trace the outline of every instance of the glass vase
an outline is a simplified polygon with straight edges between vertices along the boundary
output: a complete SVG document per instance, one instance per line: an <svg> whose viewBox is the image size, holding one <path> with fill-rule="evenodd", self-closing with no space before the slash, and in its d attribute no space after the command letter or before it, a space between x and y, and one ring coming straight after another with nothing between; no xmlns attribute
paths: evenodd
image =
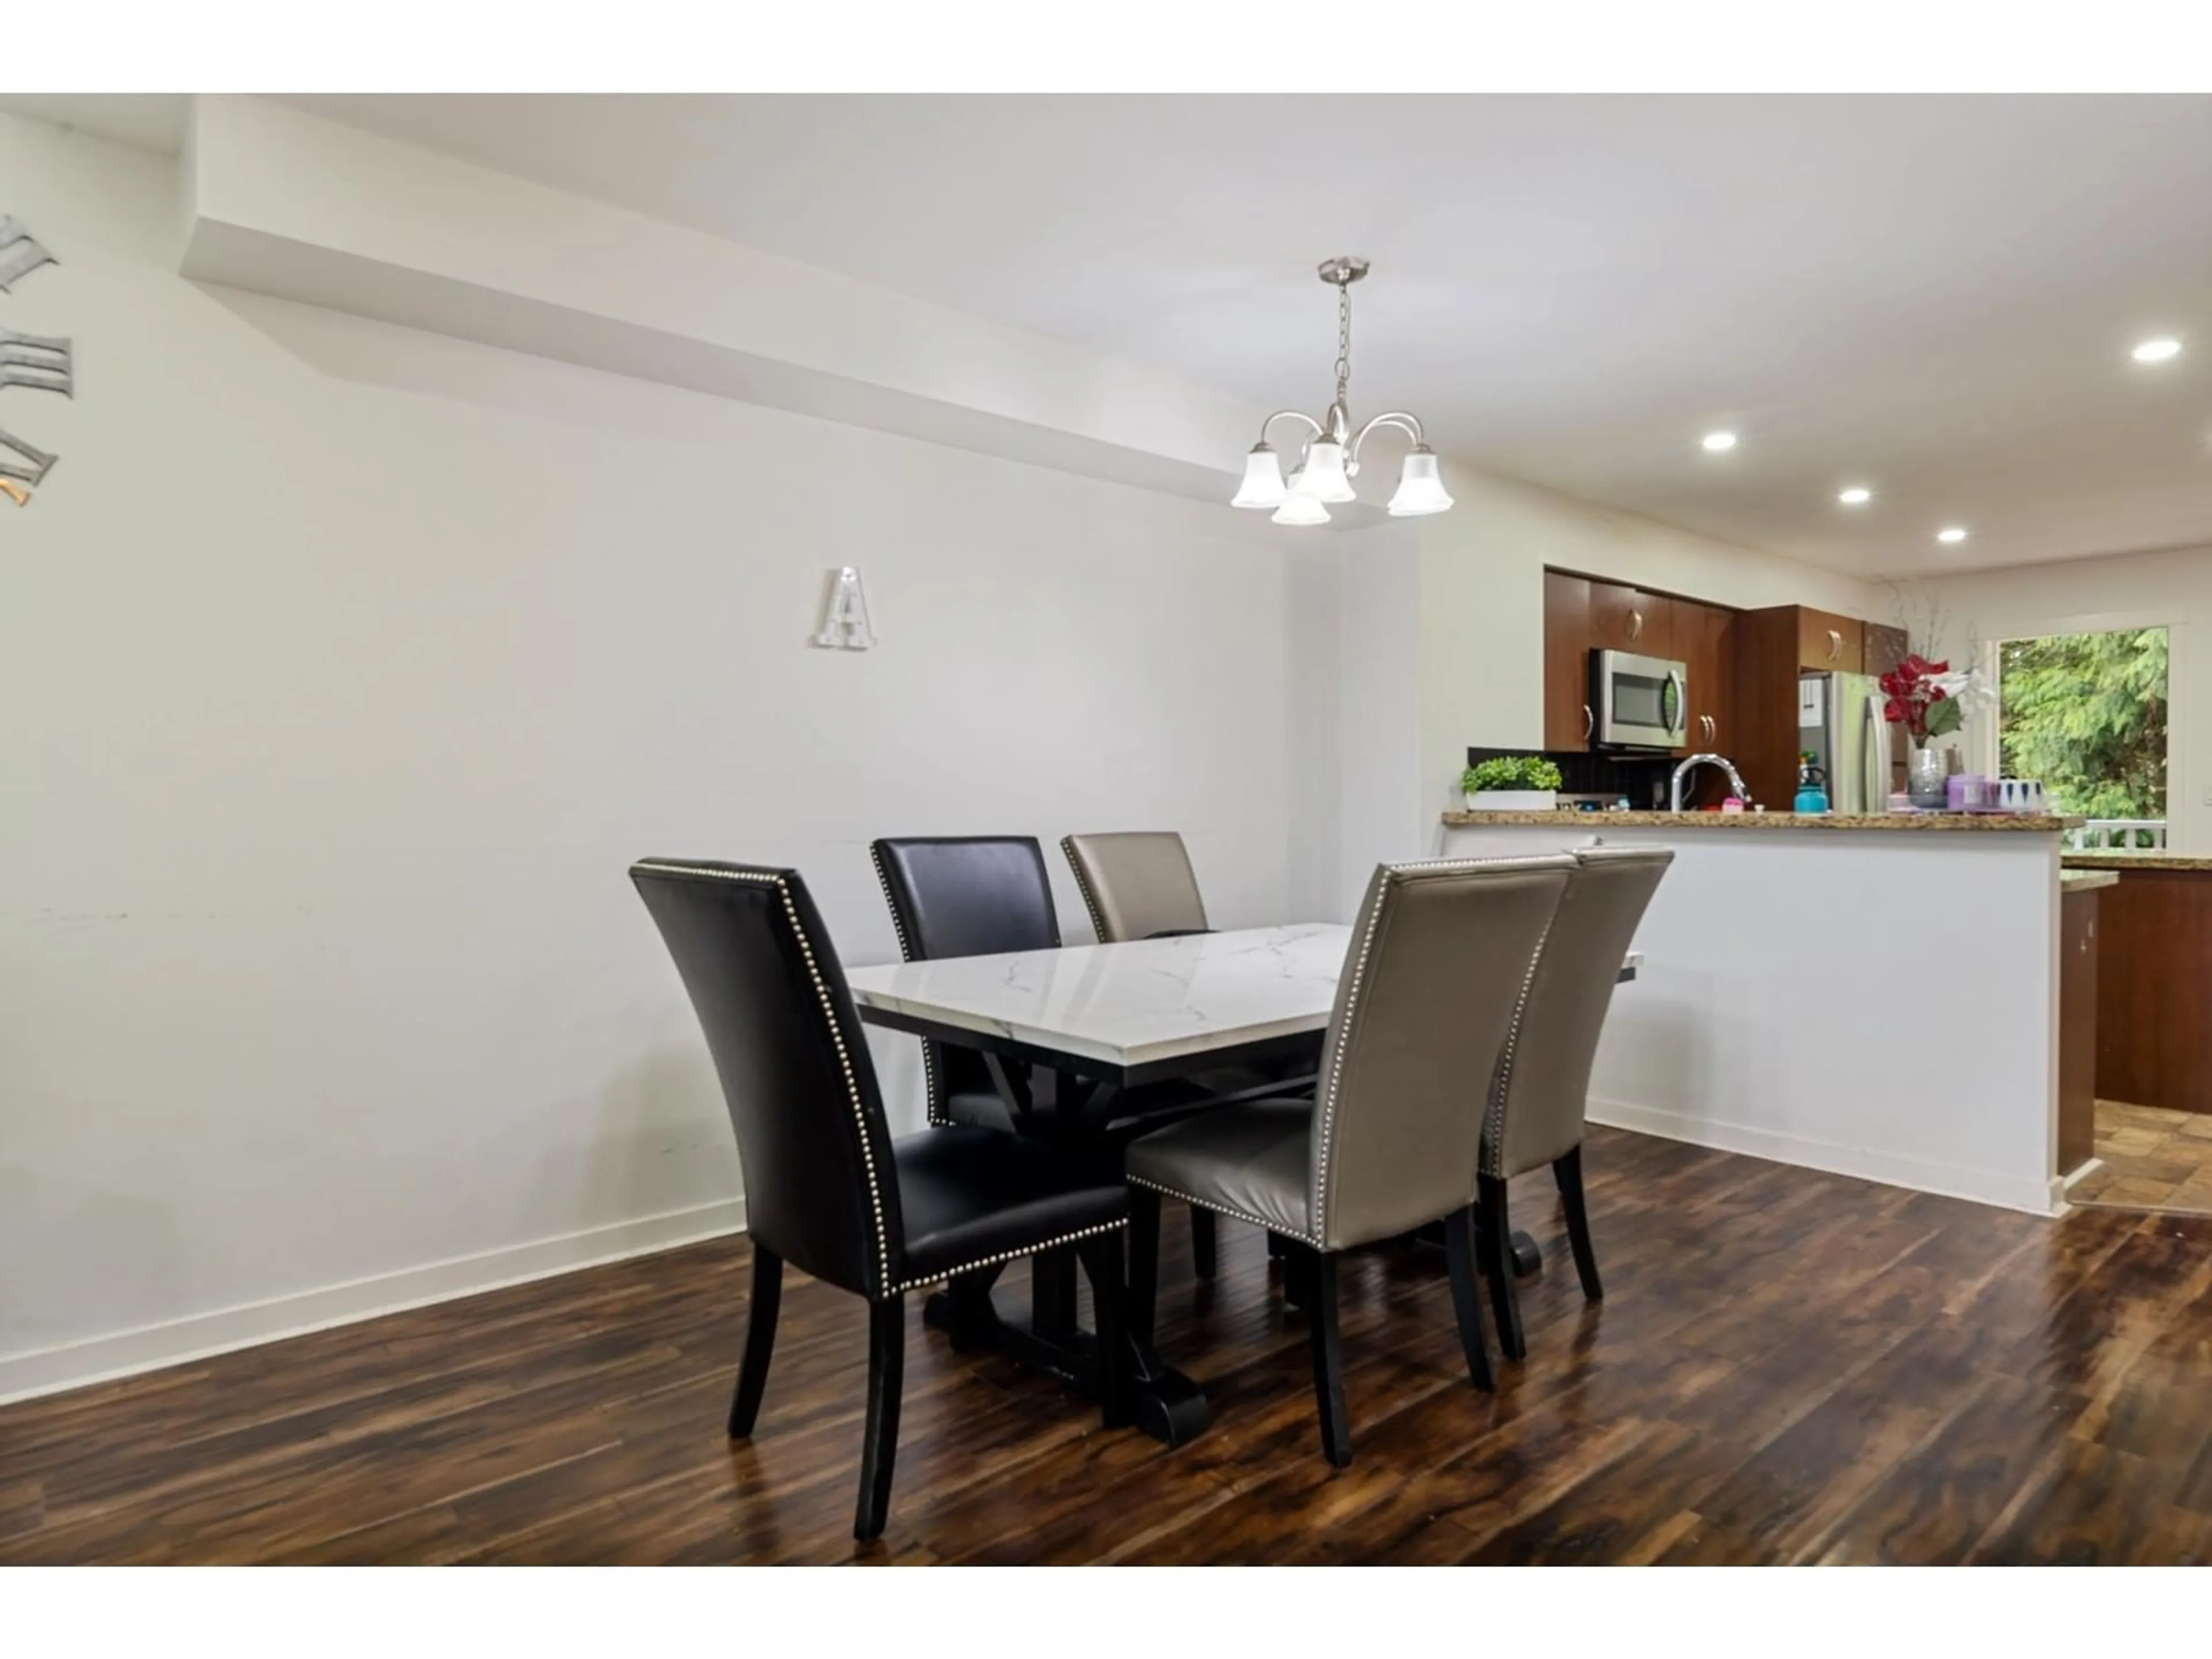
<svg viewBox="0 0 2212 1659"><path fill-rule="evenodd" d="M1942 756L1931 746L1911 750L1907 766L1907 793L1913 806L1927 810L1944 810L1948 805L1947 776Z"/></svg>

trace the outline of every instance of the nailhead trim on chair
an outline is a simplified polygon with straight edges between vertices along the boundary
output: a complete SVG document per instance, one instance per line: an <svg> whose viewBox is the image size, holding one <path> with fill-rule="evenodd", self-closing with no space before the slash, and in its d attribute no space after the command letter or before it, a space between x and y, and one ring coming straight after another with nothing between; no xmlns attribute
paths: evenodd
<svg viewBox="0 0 2212 1659"><path fill-rule="evenodd" d="M787 886L781 875L747 871L707 868L644 860L632 869L707 878L766 884L774 886L799 944L843 1074L849 1103L855 1116L878 1244L879 1283L890 1281L888 1242L877 1170L874 1164L866 1116L851 1060L836 1018L835 1005L817 965L812 945L797 912Z"/></svg>
<svg viewBox="0 0 2212 1659"><path fill-rule="evenodd" d="M1347 1044L1345 1038L1352 1027L1374 940L1390 886L1397 873L1395 866L1388 866L1384 887L1370 912L1347 991L1341 1025L1333 1033L1330 1073L1322 1099L1320 1142L1314 1164L1310 1196L1315 1239L1326 1238L1326 1204L1335 1110Z"/></svg>
<svg viewBox="0 0 2212 1659"><path fill-rule="evenodd" d="M1290 1230L1280 1224L1224 1205L1216 1200L1204 1199L1124 1172L1124 1182L1135 1184L1212 1212L1224 1215L1318 1249L1318 1239Z"/></svg>
<svg viewBox="0 0 2212 1659"><path fill-rule="evenodd" d="M1060 846L1071 870L1093 927L1097 941L1101 943L1109 942L1106 926L1082 866L1075 854L1073 835L1062 837Z"/></svg>
<svg viewBox="0 0 2212 1659"><path fill-rule="evenodd" d="M1553 924L1548 923L1530 960L1498 1066L1494 1071L1480 1142L1479 1164L1482 1174L1498 1176L1503 1173L1502 1152L1504 1119L1518 1042L1538 969Z"/></svg>
<svg viewBox="0 0 2212 1659"><path fill-rule="evenodd" d="M928 1277L907 1280L886 1294L898 1294L924 1285L944 1282L981 1268L1060 1248L1093 1237L1126 1228L1127 1217L1110 1222L1080 1230L1037 1243L984 1257Z"/></svg>
<svg viewBox="0 0 2212 1659"><path fill-rule="evenodd" d="M950 1123L941 1099L941 1088L934 1058L934 1045L929 1039L921 1039L925 1073L926 1104L926 1122L941 1127ZM872 862L885 898L902 954L902 962L909 963L916 959L899 913L879 850L872 844L870 850Z"/></svg>

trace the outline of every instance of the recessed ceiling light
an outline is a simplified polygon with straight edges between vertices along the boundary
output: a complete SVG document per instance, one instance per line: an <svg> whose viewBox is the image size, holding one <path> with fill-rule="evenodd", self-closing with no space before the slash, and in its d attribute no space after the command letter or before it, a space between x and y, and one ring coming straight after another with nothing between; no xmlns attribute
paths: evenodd
<svg viewBox="0 0 2212 1659"><path fill-rule="evenodd" d="M1702 440L1702 446L1706 451L1713 453L1723 453L1735 449L1738 441L1736 434L1729 431L1717 431L1707 434Z"/></svg>
<svg viewBox="0 0 2212 1659"><path fill-rule="evenodd" d="M1852 506L1864 504L1871 500L1872 491L1865 487L1853 486L1839 490L1837 500L1842 504Z"/></svg>
<svg viewBox="0 0 2212 1659"><path fill-rule="evenodd" d="M1967 538L1968 532L1966 528L1959 526L1948 526L1938 532L1936 538L1939 542L1946 544L1958 544Z"/></svg>
<svg viewBox="0 0 2212 1659"><path fill-rule="evenodd" d="M2133 348L2131 356L2136 362L2153 363L2166 361L2179 355L2183 348L2179 340L2170 337L2160 337L2142 342Z"/></svg>

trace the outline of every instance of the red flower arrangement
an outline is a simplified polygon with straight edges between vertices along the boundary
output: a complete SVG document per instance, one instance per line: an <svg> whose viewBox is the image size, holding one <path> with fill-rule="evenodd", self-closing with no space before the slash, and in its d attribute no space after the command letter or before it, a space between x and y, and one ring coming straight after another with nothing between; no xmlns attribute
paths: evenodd
<svg viewBox="0 0 2212 1659"><path fill-rule="evenodd" d="M1960 707L1935 680L1951 672L1948 661L1931 662L1916 654L1908 655L1897 667L1879 676L1879 684L1887 699L1883 714L1889 723L1905 725L1916 748L1925 748L1931 738L1959 729L1964 717Z"/></svg>

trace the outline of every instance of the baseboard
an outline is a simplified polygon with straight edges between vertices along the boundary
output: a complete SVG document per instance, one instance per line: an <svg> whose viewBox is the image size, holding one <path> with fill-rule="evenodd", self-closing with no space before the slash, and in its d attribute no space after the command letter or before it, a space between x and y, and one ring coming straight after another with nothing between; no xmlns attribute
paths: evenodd
<svg viewBox="0 0 2212 1659"><path fill-rule="evenodd" d="M1589 1098L1586 1115L1592 1122L1752 1157L2049 1217L2060 1208L2050 1179L2009 1176L1997 1172L1934 1163L1705 1119L1623 1102Z"/></svg>
<svg viewBox="0 0 2212 1659"><path fill-rule="evenodd" d="M2083 1180L2106 1167L2102 1158L2094 1155L2065 1176L2054 1177L2051 1185L2051 1198L2054 1212L2069 1212L2074 1208L2070 1196L2072 1189Z"/></svg>
<svg viewBox="0 0 2212 1659"><path fill-rule="evenodd" d="M745 1224L745 1202L741 1198L698 1206L175 1320L0 1358L0 1404L178 1364L246 1347L742 1231Z"/></svg>

